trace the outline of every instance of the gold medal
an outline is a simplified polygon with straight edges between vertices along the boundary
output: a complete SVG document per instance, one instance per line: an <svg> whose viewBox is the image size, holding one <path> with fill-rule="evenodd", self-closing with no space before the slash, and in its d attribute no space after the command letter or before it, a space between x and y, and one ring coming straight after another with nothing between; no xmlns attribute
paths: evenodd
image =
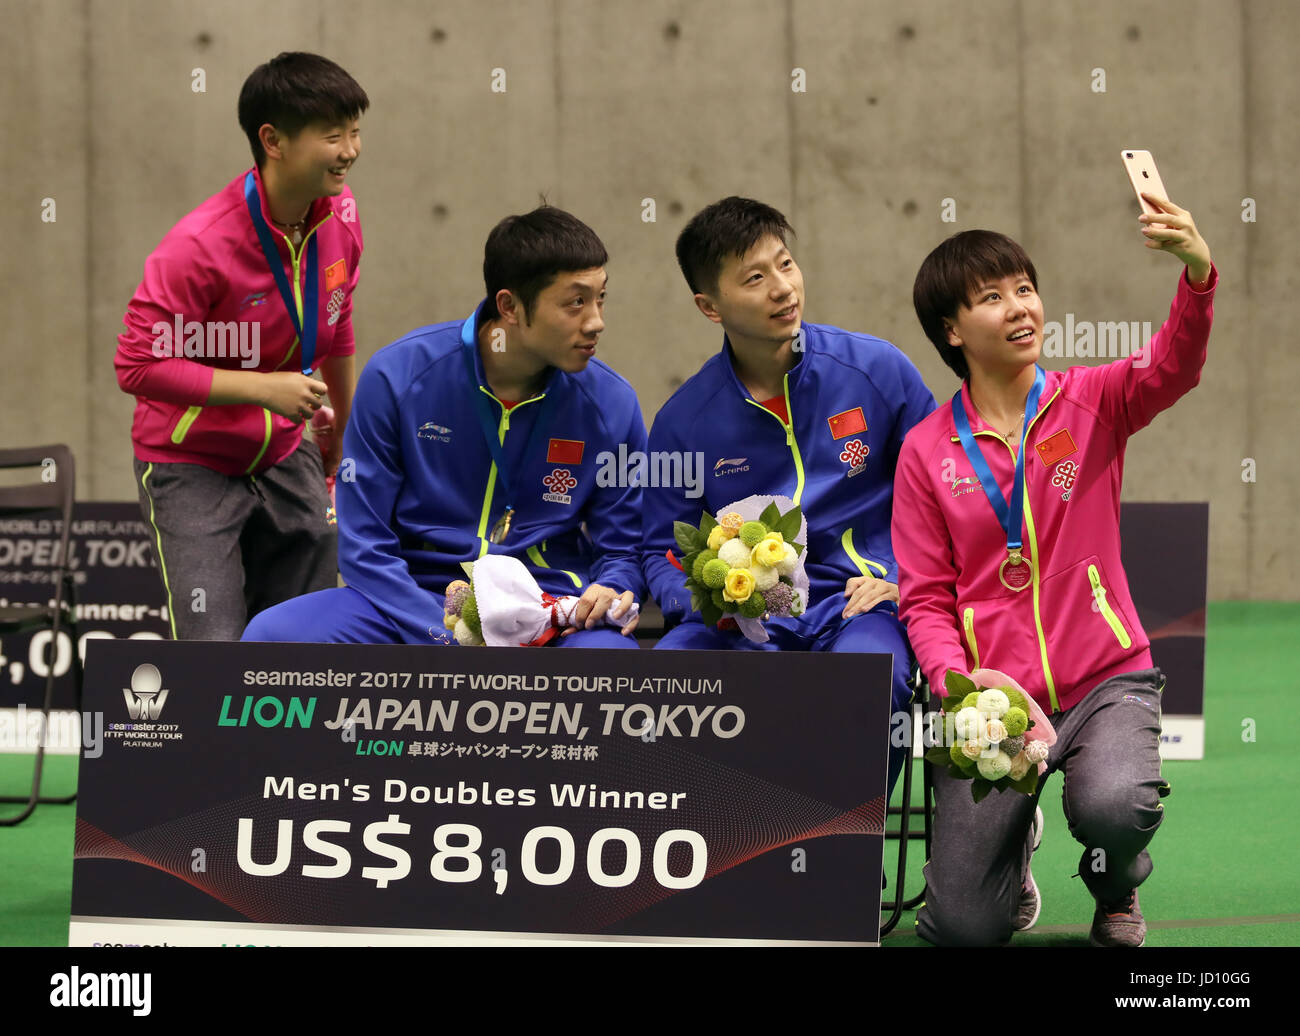
<svg viewBox="0 0 1300 1036"><path fill-rule="evenodd" d="M999 569L999 578L1003 585L1009 589L1016 592L1023 591L1032 582L1033 568L1033 562L1023 556L1019 548L1009 548L1007 558L1003 560Z"/></svg>
<svg viewBox="0 0 1300 1036"><path fill-rule="evenodd" d="M508 508L492 528L489 538L489 542L493 544L499 544L503 543L509 532L512 518L514 512L513 508Z"/></svg>

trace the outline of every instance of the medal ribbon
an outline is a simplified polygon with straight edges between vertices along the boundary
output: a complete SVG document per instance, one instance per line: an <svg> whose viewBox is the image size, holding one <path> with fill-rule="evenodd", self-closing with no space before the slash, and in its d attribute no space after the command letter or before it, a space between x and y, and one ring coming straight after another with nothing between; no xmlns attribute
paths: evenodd
<svg viewBox="0 0 1300 1036"><path fill-rule="evenodd" d="M245 179L244 192L247 206L264 254L301 345L302 374L311 375L317 335L319 284L317 242L314 233L308 232L307 249L306 289L304 303L305 326L299 317L295 300L270 228L262 214L254 173L250 170Z"/></svg>
<svg viewBox="0 0 1300 1036"><path fill-rule="evenodd" d="M963 448L1000 523L1006 532L1008 553L1022 547L1021 533L1024 495L1024 460L1027 449L1027 436L1029 427L1037 413L1041 393L1045 383L1045 371L1037 365L1035 379L1026 402L1024 433L1020 448L1017 452L1012 492L1009 499L1004 499L993 474L974 437L959 389L952 399L951 406L955 426Z"/></svg>
<svg viewBox="0 0 1300 1036"><path fill-rule="evenodd" d="M461 332L462 354L473 392L477 414L484 438L496 466L498 475L506 500L504 514L510 515L514 510L514 487L511 474L505 460L502 444L498 436L498 422L493 416L488 396L481 388L474 360L477 343L478 316L483 306L481 302L473 314L463 323ZM542 436L543 427L549 422L550 410L548 406L551 397L544 393L540 412L531 429L521 456L525 463L532 454L534 445Z"/></svg>

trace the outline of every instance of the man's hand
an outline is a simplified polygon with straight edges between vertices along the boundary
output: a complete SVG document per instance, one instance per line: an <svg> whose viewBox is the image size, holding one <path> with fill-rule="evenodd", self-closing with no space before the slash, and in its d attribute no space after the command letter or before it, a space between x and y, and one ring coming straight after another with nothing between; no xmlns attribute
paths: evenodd
<svg viewBox="0 0 1300 1036"><path fill-rule="evenodd" d="M322 406L322 398L328 389L324 382L294 371L285 371L262 374L261 405L275 413L297 423L310 419L311 415Z"/></svg>
<svg viewBox="0 0 1300 1036"><path fill-rule="evenodd" d="M897 584L885 581L869 575L851 577L846 583L844 595L850 601L842 612L842 618L847 618L870 611L883 601L899 602L899 593Z"/></svg>
<svg viewBox="0 0 1300 1036"><path fill-rule="evenodd" d="M589 629L594 628L603 621L607 613L614 619L625 613L635 601L632 591L625 591L621 595L611 588L594 583L589 585L581 596L573 616L574 626L564 631L561 636L566 636L582 628ZM634 632L639 620L639 615L628 622L621 631L624 636L629 636Z"/></svg>
<svg viewBox="0 0 1300 1036"><path fill-rule="evenodd" d="M1138 220L1144 224L1143 233L1146 237L1146 247L1169 252L1181 260L1188 267L1188 278L1193 287L1202 287L1208 282L1211 270L1211 258L1208 246L1197 230L1190 213L1168 200L1144 191L1142 197L1162 211L1154 215L1143 213Z"/></svg>

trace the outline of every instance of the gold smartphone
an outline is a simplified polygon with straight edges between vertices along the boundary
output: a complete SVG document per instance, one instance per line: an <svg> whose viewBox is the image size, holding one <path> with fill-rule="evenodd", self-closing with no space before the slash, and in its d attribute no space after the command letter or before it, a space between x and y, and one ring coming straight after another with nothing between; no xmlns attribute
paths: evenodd
<svg viewBox="0 0 1300 1036"><path fill-rule="evenodd" d="M1141 196L1143 191L1170 200L1150 151L1127 149L1121 152L1121 157L1140 205L1143 212L1152 215L1158 215L1159 211Z"/></svg>

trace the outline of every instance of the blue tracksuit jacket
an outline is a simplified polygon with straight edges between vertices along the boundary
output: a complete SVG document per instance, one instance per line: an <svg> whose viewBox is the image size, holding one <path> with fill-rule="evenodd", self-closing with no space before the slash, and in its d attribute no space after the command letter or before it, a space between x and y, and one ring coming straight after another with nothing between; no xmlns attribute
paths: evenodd
<svg viewBox="0 0 1300 1036"><path fill-rule="evenodd" d="M673 533L674 519L698 524L704 509L716 516L723 506L753 494L785 495L800 504L808 522L807 565L812 606L842 592L848 578L866 573L897 583L897 570L890 539L891 508L896 461L906 433L935 408L934 400L911 361L888 341L823 325L803 323L803 349L798 363L784 378L788 423L753 399L735 374L729 342L673 395L655 417L649 440L649 451L704 451L704 497L689 500L683 489L646 488L643 563L649 589L671 623L691 612L683 574L664 557L667 550L677 551Z"/></svg>
<svg viewBox="0 0 1300 1036"><path fill-rule="evenodd" d="M543 590L559 595L579 592L592 582L644 596L638 553L642 502L640 488L596 486L601 453L645 449L646 434L635 392L624 379L596 358L575 375L552 369L542 393L507 410L487 388L474 334L476 312L470 319L419 328L374 354L359 378L336 489L339 524L339 568L344 580L398 624L407 643L430 643L429 629L442 630L442 609L431 595L465 574L460 566L489 552L516 555L530 570ZM515 491L515 512L506 542L489 545L488 536L507 505L475 403L475 393L486 393ZM463 350L472 356L476 380L470 380ZM545 425L534 435L539 416Z"/></svg>

